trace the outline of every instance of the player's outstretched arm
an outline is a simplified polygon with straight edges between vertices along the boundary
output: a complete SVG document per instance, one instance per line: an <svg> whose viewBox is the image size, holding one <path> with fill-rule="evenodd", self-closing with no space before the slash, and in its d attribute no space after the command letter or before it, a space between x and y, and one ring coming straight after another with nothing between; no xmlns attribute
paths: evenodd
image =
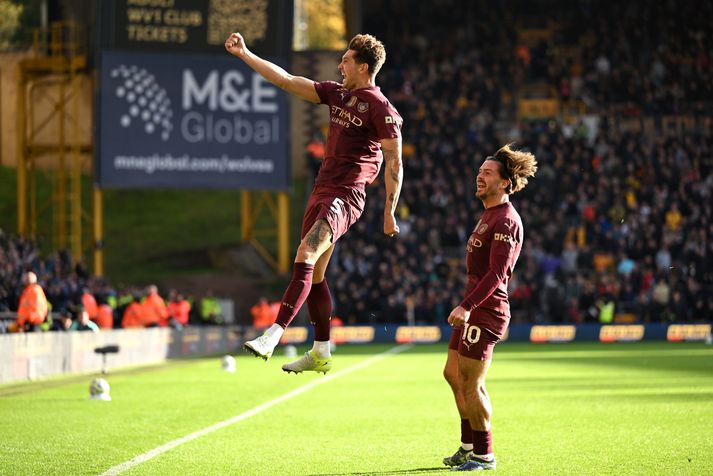
<svg viewBox="0 0 713 476"><path fill-rule="evenodd" d="M384 233L389 236L393 237L399 235L399 228L396 222L395 213L402 185L403 176L402 146L400 137L398 138L381 139L381 144L382 152L384 157L385 171L386 202L384 209Z"/></svg>
<svg viewBox="0 0 713 476"><path fill-rule="evenodd" d="M234 32L226 40L225 47L228 52L244 61L249 66L268 81L289 93L311 102L316 103L321 102L315 88L314 81L304 77L294 76L290 74L282 68L254 54L248 49L242 36L240 33Z"/></svg>

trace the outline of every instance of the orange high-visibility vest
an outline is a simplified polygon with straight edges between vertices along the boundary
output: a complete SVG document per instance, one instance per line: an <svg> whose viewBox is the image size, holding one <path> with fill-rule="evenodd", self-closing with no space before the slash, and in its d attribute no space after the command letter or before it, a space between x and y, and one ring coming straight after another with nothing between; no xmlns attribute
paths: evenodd
<svg viewBox="0 0 713 476"><path fill-rule="evenodd" d="M162 298L157 294L149 294L143 303L144 311L143 318L144 316L144 325L157 324L163 326L167 326L168 314L166 306Z"/></svg>
<svg viewBox="0 0 713 476"><path fill-rule="evenodd" d="M83 293L81 297L82 304L90 319L92 320L96 320L98 316L98 308L96 300L92 294L88 293Z"/></svg>
<svg viewBox="0 0 713 476"><path fill-rule="evenodd" d="M122 328L142 327L144 326L143 321L144 321L143 314L143 306L139 303L134 301L129 304L126 308L123 315L122 322Z"/></svg>
<svg viewBox="0 0 713 476"><path fill-rule="evenodd" d="M189 314L191 307L190 303L186 299L178 302L174 301L169 302L168 306L168 310L169 316L173 318L176 322L184 326L188 324L189 318Z"/></svg>
<svg viewBox="0 0 713 476"><path fill-rule="evenodd" d="M24 289L19 302L19 306L17 314L17 323L19 327L24 326L26 322L35 325L43 323L48 313L48 303L43 290L39 284L30 284Z"/></svg>
<svg viewBox="0 0 713 476"><path fill-rule="evenodd" d="M98 314L96 320L96 324L102 329L113 329L113 309L107 304L103 304L98 307Z"/></svg>
<svg viewBox="0 0 713 476"><path fill-rule="evenodd" d="M253 327L258 328L262 328L271 326L275 321L276 316L274 315L272 307L268 302L255 304L251 309L251 313L253 321Z"/></svg>

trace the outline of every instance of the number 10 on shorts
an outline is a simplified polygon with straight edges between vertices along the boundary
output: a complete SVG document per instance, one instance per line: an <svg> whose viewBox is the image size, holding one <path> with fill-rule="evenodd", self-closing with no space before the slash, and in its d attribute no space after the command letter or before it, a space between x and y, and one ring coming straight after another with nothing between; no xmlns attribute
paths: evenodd
<svg viewBox="0 0 713 476"><path fill-rule="evenodd" d="M465 322L462 337L462 339L470 344L478 343L481 333L481 329L477 326L466 323Z"/></svg>

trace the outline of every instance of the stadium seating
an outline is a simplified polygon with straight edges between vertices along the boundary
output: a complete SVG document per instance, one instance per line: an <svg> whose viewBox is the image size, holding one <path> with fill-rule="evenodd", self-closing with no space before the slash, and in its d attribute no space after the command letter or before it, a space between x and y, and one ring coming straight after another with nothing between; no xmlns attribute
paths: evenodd
<svg viewBox="0 0 713 476"><path fill-rule="evenodd" d="M329 272L337 305L334 311L348 322L364 321L441 323L463 294L463 246L481 208L474 196L475 170L482 159L510 140L535 152L541 166L537 176L524 192L513 197L526 226L526 243L510 288L514 322L597 322L602 306L613 299L616 311L644 322L684 322L713 320L713 255L710 196L713 191L712 122L709 116L713 73L710 37L703 34L713 19L710 7L701 11L649 3L598 4L598 23L589 23L591 4L555 3L555 21L529 15L526 2L501 3L441 1L415 9L399 1L388 3L379 15L367 15L366 29L384 39L389 57L378 81L405 118L404 139L408 150L400 209L402 235L396 244L380 235L384 199L382 183L370 188L365 216L341 241ZM521 118L514 103L527 92L540 94L562 106L553 121ZM677 28L680 18L696 18L690 29Z"/></svg>

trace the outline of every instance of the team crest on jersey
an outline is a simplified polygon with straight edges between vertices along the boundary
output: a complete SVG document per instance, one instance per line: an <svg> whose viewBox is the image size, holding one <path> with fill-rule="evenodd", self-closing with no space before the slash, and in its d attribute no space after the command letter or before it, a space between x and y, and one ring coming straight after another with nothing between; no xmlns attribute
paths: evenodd
<svg viewBox="0 0 713 476"><path fill-rule="evenodd" d="M346 106L349 107L354 107L355 103L356 105L357 100L356 96L353 96L349 98L350 99L346 102Z"/></svg>
<svg viewBox="0 0 713 476"><path fill-rule="evenodd" d="M478 234L484 234L488 228L488 227L487 223L482 223L482 225L480 219L476 225L475 230L475 232Z"/></svg>
<svg viewBox="0 0 713 476"><path fill-rule="evenodd" d="M369 104L365 102L360 102L359 104L358 102L357 108L358 112L362 113L366 112L369 108Z"/></svg>

